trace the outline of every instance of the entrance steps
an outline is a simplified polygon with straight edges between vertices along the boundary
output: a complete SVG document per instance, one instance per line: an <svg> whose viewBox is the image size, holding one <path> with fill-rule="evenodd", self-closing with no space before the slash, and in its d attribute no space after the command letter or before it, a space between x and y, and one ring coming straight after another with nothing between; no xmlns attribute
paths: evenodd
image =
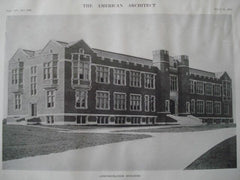
<svg viewBox="0 0 240 180"><path fill-rule="evenodd" d="M24 117L9 117L7 118L6 119L6 124L11 124L16 125L14 124L19 125L25 125L26 123L26 121Z"/></svg>
<svg viewBox="0 0 240 180"><path fill-rule="evenodd" d="M181 125L191 125L189 126L194 125L202 125L202 120L196 117L191 115L183 116L179 116L168 114L167 117L168 117L175 120Z"/></svg>

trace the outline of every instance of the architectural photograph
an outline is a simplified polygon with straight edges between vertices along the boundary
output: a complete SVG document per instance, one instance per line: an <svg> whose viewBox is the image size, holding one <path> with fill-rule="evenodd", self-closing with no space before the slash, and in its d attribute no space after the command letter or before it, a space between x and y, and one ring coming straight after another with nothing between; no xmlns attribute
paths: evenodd
<svg viewBox="0 0 240 180"><path fill-rule="evenodd" d="M90 170L94 171L105 170L109 171L128 170L179 170L236 168L236 130L234 88L231 15L174 15L152 14L150 15L119 15L27 16L8 16L6 26L6 55L5 64L7 75L5 79L5 119L3 119L3 169L40 170Z"/></svg>

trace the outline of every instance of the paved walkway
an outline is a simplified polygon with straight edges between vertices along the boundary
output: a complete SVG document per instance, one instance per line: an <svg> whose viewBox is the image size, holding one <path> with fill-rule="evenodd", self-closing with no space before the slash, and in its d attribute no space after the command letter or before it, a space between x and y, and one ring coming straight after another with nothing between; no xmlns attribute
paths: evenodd
<svg viewBox="0 0 240 180"><path fill-rule="evenodd" d="M150 133L154 137L143 139L102 145L91 147L75 150L70 150L65 152L38 156L3 162L3 169L51 170L90 170L94 171L105 170L117 170L115 171L124 170L178 170L183 169L208 150L217 144L230 137L234 136L236 133L236 128L228 128L224 129L219 129L215 130L194 132L174 133Z"/></svg>

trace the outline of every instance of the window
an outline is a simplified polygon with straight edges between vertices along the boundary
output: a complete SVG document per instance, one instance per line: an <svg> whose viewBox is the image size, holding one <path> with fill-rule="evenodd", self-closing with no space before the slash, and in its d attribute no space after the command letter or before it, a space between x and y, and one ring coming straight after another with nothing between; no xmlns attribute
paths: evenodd
<svg viewBox="0 0 240 180"><path fill-rule="evenodd" d="M190 113L190 103L188 102L186 102L186 113Z"/></svg>
<svg viewBox="0 0 240 180"><path fill-rule="evenodd" d="M30 91L31 95L36 95L37 91L37 73L36 75L37 71L37 67L36 66L32 66L30 69Z"/></svg>
<svg viewBox="0 0 240 180"><path fill-rule="evenodd" d="M214 84L214 96L216 96L220 97L221 95L221 88L220 84Z"/></svg>
<svg viewBox="0 0 240 180"><path fill-rule="evenodd" d="M19 62L19 67L14 69L12 69L12 84L20 84L20 86L23 82L23 62Z"/></svg>
<svg viewBox="0 0 240 180"><path fill-rule="evenodd" d="M43 63L43 68L44 78L43 76L44 80L51 79L57 79L57 62L55 59L54 61L50 61L50 62Z"/></svg>
<svg viewBox="0 0 240 180"><path fill-rule="evenodd" d="M139 72L134 71L130 71L130 86L135 87L141 87L141 73Z"/></svg>
<svg viewBox="0 0 240 180"><path fill-rule="evenodd" d="M195 92L196 81L190 80L190 93L192 94L196 93Z"/></svg>
<svg viewBox="0 0 240 180"><path fill-rule="evenodd" d="M145 104L144 108L146 112L149 112L150 108L150 100L149 95L145 95L144 98L144 106Z"/></svg>
<svg viewBox="0 0 240 180"><path fill-rule="evenodd" d="M177 91L178 89L178 80L176 75L170 75L170 90L173 91Z"/></svg>
<svg viewBox="0 0 240 180"><path fill-rule="evenodd" d="M203 95L204 93L204 86L203 82L197 81L196 84L196 93L199 94Z"/></svg>
<svg viewBox="0 0 240 180"><path fill-rule="evenodd" d="M76 124L85 124L87 120L87 116L76 116Z"/></svg>
<svg viewBox="0 0 240 180"><path fill-rule="evenodd" d="M224 110L223 108L224 115L229 115L230 109L229 111L230 107L229 109L229 104L224 104L224 108L223 106Z"/></svg>
<svg viewBox="0 0 240 180"><path fill-rule="evenodd" d="M223 89L223 97L226 98L230 98L231 96L231 82L226 80L223 81L223 87L222 85Z"/></svg>
<svg viewBox="0 0 240 180"><path fill-rule="evenodd" d="M48 90L47 93L47 108L51 108L54 107L55 103L55 90Z"/></svg>
<svg viewBox="0 0 240 180"><path fill-rule="evenodd" d="M105 110L110 109L110 99L109 92L105 91L96 91L96 109L98 109Z"/></svg>
<svg viewBox="0 0 240 180"><path fill-rule="evenodd" d="M117 85L126 85L126 71L122 69L114 69L114 84Z"/></svg>
<svg viewBox="0 0 240 180"><path fill-rule="evenodd" d="M88 95L87 91L83 90L76 90L75 93L75 106L76 108L85 109L87 108L87 99Z"/></svg>
<svg viewBox="0 0 240 180"><path fill-rule="evenodd" d="M141 101L141 95L137 94L130 94L130 110L133 111L141 111L142 108L141 107L142 102Z"/></svg>
<svg viewBox="0 0 240 180"><path fill-rule="evenodd" d="M205 95L211 95L209 96L213 95L213 85L210 83L205 83Z"/></svg>
<svg viewBox="0 0 240 180"><path fill-rule="evenodd" d="M96 69L96 82L103 83L109 83L110 80L109 75L110 77L109 67L101 66L97 66Z"/></svg>
<svg viewBox="0 0 240 180"><path fill-rule="evenodd" d="M144 87L147 88L151 88L151 89L155 88L155 76L156 75L152 74L145 73L144 76Z"/></svg>
<svg viewBox="0 0 240 180"><path fill-rule="evenodd" d="M58 59L58 54L52 54L52 59L53 61L57 61Z"/></svg>
<svg viewBox="0 0 240 180"><path fill-rule="evenodd" d="M151 112L155 112L155 96L151 96L150 99L150 110Z"/></svg>
<svg viewBox="0 0 240 180"><path fill-rule="evenodd" d="M17 84L18 82L18 69L13 69L12 72L12 84Z"/></svg>
<svg viewBox="0 0 240 180"><path fill-rule="evenodd" d="M206 114L213 114L213 102L211 101L206 101Z"/></svg>
<svg viewBox="0 0 240 180"><path fill-rule="evenodd" d="M20 110L21 108L21 94L15 94L15 109L16 109Z"/></svg>
<svg viewBox="0 0 240 180"><path fill-rule="evenodd" d="M115 118L115 124L125 124L126 120L126 117L122 116L118 116L116 117Z"/></svg>
<svg viewBox="0 0 240 180"><path fill-rule="evenodd" d="M214 110L215 114L221 114L221 102L216 102L218 101L214 102Z"/></svg>
<svg viewBox="0 0 240 180"><path fill-rule="evenodd" d="M191 113L195 113L195 100L193 98L191 101L191 106L190 107Z"/></svg>
<svg viewBox="0 0 240 180"><path fill-rule="evenodd" d="M73 60L72 63L73 69L72 67L73 73L73 80L76 80L76 83L79 84L80 84L80 81L78 80L89 80L89 71L90 73L89 69L90 63L87 61L81 61L77 59L78 60Z"/></svg>
<svg viewBox="0 0 240 180"><path fill-rule="evenodd" d="M114 95L114 110L126 110L126 94L124 93L119 93L115 92Z"/></svg>
<svg viewBox="0 0 240 180"><path fill-rule="evenodd" d="M96 119L97 123L100 124L108 124L109 122L109 117L105 116L97 116Z"/></svg>
<svg viewBox="0 0 240 180"><path fill-rule="evenodd" d="M165 112L170 112L170 101L169 100L165 100Z"/></svg>
<svg viewBox="0 0 240 180"><path fill-rule="evenodd" d="M198 114L204 114L204 101L202 100L197 100L196 105L196 110Z"/></svg>
<svg viewBox="0 0 240 180"><path fill-rule="evenodd" d="M54 124L54 116L47 116L46 118L47 124Z"/></svg>

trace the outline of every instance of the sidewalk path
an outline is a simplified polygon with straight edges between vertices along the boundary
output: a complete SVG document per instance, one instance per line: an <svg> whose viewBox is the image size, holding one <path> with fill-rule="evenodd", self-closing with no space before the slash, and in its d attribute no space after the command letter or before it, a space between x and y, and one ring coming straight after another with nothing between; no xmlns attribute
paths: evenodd
<svg viewBox="0 0 240 180"><path fill-rule="evenodd" d="M178 170L183 169L208 150L217 144L230 137L234 136L236 133L236 128L227 128L225 129L219 129L207 131L175 133L151 133L153 137L149 138L130 141L121 142L91 147L75 150L70 150L65 152L39 156L7 161L3 162L3 169L7 169L38 170L90 170L94 171L105 170L113 170L117 171L124 170ZM141 133L144 134L150 134L150 133Z"/></svg>

